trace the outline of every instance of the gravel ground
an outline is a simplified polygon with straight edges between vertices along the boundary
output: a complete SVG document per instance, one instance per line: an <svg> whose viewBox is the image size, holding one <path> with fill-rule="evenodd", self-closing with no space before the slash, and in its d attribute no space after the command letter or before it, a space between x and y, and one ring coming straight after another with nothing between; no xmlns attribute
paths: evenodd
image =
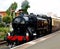
<svg viewBox="0 0 60 49"><path fill-rule="evenodd" d="M7 47L5 43L4 45L0 45L0 49L10 49L8 46Z"/></svg>

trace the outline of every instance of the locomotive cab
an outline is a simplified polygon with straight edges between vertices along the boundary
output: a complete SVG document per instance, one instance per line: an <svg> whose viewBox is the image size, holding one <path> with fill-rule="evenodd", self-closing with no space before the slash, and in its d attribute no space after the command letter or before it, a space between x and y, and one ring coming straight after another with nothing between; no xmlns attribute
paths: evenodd
<svg viewBox="0 0 60 49"><path fill-rule="evenodd" d="M48 26L44 28L47 28L47 34L53 33L52 32L52 18L47 16L48 15L38 15L36 16L47 20L47 23L45 23L45 25L48 24L46 25Z"/></svg>
<svg viewBox="0 0 60 49"><path fill-rule="evenodd" d="M36 36L42 36L46 34L47 32L45 31L47 31L45 27L47 27L48 22L46 21L48 20L38 17L37 18L37 29L35 30L37 30L36 34L38 35Z"/></svg>

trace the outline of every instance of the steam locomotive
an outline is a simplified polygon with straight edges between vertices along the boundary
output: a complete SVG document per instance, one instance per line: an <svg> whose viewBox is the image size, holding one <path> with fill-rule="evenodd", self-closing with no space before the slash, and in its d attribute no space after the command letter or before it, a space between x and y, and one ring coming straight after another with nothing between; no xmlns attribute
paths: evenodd
<svg viewBox="0 0 60 49"><path fill-rule="evenodd" d="M32 40L36 37L37 38L41 36L47 35L48 34L52 32L52 18L45 15L36 15L32 13L29 15L21 15L23 16L20 15L14 18L12 22L13 31L7 34L5 38L6 38L6 40L8 43L8 45L18 45Z"/></svg>

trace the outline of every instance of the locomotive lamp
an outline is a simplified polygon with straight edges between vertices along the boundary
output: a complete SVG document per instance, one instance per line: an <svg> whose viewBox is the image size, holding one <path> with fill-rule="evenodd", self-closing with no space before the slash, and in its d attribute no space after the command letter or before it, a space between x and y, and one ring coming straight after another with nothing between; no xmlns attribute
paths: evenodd
<svg viewBox="0 0 60 49"><path fill-rule="evenodd" d="M21 23L21 24L25 24L25 23L24 19Z"/></svg>

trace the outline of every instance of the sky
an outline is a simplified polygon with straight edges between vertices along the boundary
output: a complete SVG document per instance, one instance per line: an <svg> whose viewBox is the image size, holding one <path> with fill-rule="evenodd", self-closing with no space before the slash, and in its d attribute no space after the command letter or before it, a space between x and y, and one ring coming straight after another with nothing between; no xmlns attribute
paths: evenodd
<svg viewBox="0 0 60 49"><path fill-rule="evenodd" d="M29 13L42 14L46 14L50 12L52 12L58 16L59 18L60 16L60 0L28 0L29 2L30 8L28 10ZM0 11L4 11L8 9L8 8L13 2L17 2L18 3L18 7L17 10L20 9L21 9L21 3L25 0L0 0Z"/></svg>

